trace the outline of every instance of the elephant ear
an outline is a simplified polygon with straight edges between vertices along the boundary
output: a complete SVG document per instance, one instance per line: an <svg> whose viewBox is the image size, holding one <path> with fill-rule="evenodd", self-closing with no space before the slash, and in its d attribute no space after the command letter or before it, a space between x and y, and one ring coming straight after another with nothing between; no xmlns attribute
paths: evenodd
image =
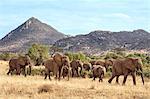
<svg viewBox="0 0 150 99"><path fill-rule="evenodd" d="M137 66L139 59L135 58L137 59L133 58L128 58L126 62L127 64L128 62L128 68L131 70L135 70L135 69Z"/></svg>
<svg viewBox="0 0 150 99"><path fill-rule="evenodd" d="M62 60L63 55L59 53L56 53L53 57L53 59L57 62L61 62Z"/></svg>

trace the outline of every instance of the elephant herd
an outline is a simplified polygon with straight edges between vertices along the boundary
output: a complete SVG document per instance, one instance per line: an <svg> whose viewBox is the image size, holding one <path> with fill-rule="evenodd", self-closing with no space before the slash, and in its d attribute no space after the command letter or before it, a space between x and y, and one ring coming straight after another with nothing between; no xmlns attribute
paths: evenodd
<svg viewBox="0 0 150 99"><path fill-rule="evenodd" d="M94 81L97 78L99 78L99 82L102 81L105 74L108 70L108 67L111 66L112 68L112 75L108 81L110 84L115 77L116 77L116 83L119 83L119 76L123 75L124 77L123 82L122 84L124 85L126 81L128 75L131 75L133 79L133 84L136 85L136 71L140 70L141 71L140 73L143 85L144 83L143 72L142 67L142 63L140 59L131 58L119 59L107 59L103 61L97 60L93 60L89 62L83 62L80 60L74 60L70 62L69 58L67 56L60 53L56 53L49 59L44 61L42 64L45 68L45 79L48 77L51 81L51 73L56 77L54 78L60 80L62 75L63 78L67 77L69 81L70 76L73 77L81 77L84 70L85 71L92 71L92 76ZM27 55L23 56L25 57L13 58L9 61L9 70L7 74L8 75L14 71L16 71L16 74L19 76L22 70L24 74L26 77L26 66L29 66L29 74L31 74L31 70L32 64L30 57Z"/></svg>

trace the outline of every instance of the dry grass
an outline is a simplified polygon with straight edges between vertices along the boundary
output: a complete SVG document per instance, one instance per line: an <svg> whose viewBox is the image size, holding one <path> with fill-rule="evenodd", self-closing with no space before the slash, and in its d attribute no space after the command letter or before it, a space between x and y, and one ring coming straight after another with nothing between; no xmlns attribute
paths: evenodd
<svg viewBox="0 0 150 99"><path fill-rule="evenodd" d="M92 79L86 78L87 79L78 78L70 79L70 81L63 80L59 81L54 80L50 81L48 80L44 80L44 77L40 76L27 76L26 78L23 76L8 76L6 75L8 66L8 62L5 62L1 61L0 64L0 98L5 99L24 99L28 98L45 99L149 99L150 97L150 84L149 79L146 79L146 82L144 86L142 85L141 80L138 76L137 79L137 86L133 86L131 77L129 77L125 86L119 85L118 85L113 82L110 84L107 83L108 79L104 79L104 82L100 83L98 81L93 82ZM122 82L122 78L121 77L120 82Z"/></svg>

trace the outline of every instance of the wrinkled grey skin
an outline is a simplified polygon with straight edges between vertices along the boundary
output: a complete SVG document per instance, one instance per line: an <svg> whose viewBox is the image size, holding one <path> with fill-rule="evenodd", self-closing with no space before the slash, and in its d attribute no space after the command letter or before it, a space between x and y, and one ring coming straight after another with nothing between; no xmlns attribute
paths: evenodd
<svg viewBox="0 0 150 99"><path fill-rule="evenodd" d="M136 85L136 78L135 74L137 70L140 70L141 72L141 78L144 85L143 71L142 68L142 64L140 60L138 59L131 58L128 58L124 59L117 59L112 61L113 65L112 66L112 75L110 79L108 81L110 84L111 82L115 76L116 78L116 82L119 83L118 80L119 76L122 75L124 76L124 79L122 84L124 85L126 81L128 75L131 74L131 75L133 79L133 84Z"/></svg>
<svg viewBox="0 0 150 99"><path fill-rule="evenodd" d="M16 70L16 74L19 75L20 75L21 71L21 68L23 70L25 77L26 75L26 66L29 65L29 70L30 68L29 75L31 74L31 67L32 65L30 57L27 55L26 56L22 56L17 58L14 58L10 59L9 64L9 70L7 74L8 76L10 72L12 76L12 72Z"/></svg>

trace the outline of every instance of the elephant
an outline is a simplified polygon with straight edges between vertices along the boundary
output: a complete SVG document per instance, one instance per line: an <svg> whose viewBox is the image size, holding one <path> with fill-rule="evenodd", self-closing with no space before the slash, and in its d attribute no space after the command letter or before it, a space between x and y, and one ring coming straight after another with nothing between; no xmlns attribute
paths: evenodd
<svg viewBox="0 0 150 99"><path fill-rule="evenodd" d="M30 69L29 74L30 76L31 72L31 67L32 65L30 57L28 55L22 56L21 56L17 58L14 58L10 59L9 64L9 71L7 73L8 76L10 72L12 76L12 72L15 70L16 70L16 74L19 75L20 75L21 71L21 68L23 70L25 77L26 75L26 66L29 65L29 71Z"/></svg>
<svg viewBox="0 0 150 99"><path fill-rule="evenodd" d="M106 68L100 65L93 65L92 74L93 72L93 79L95 82L95 78L99 77L99 83L100 81L103 82L103 80L105 69Z"/></svg>
<svg viewBox="0 0 150 99"><path fill-rule="evenodd" d="M51 81L50 72L53 72L54 75L57 75L58 68L56 62L52 59L54 58L51 58L49 59L45 61L44 61L43 65L45 66L45 78L43 79L46 79L48 74L49 77L49 81L50 79Z"/></svg>
<svg viewBox="0 0 150 99"><path fill-rule="evenodd" d="M69 76L70 70L69 72L70 68L69 70L70 66L69 63L70 65L68 58L66 56L62 56L62 59L60 61L64 62L63 63L59 63L59 61L54 59L54 57L47 60L42 64L45 66L45 78L44 79L48 78L47 77L48 74L50 80L51 80L50 76L50 72L53 72L54 75L56 75L56 80L58 76L57 74L59 74L59 79L58 77L59 81L62 74L63 76L63 73L62 73L64 69L67 70L68 75L67 73L68 79L69 81L69 78L70 74ZM55 57L56 59L56 56Z"/></svg>
<svg viewBox="0 0 150 99"><path fill-rule="evenodd" d="M124 75L124 79L122 84L124 85L126 81L128 75L131 74L131 75L133 79L133 84L136 85L136 75L135 77L136 70L140 70L141 71L140 75L141 73L141 77L143 85L144 85L144 80L143 76L142 63L140 59L132 58L127 58L123 59L116 59L112 61L113 65L112 66L112 75L110 79L108 81L110 84L111 82L112 81L114 77L116 77L116 81L118 84L118 79L120 75Z"/></svg>
<svg viewBox="0 0 150 99"><path fill-rule="evenodd" d="M72 77L74 77L75 71L76 73L78 78L80 73L80 77L81 76L82 68L83 68L83 64L81 60L73 60L70 64L72 73ZM78 74L79 67L80 69L80 70Z"/></svg>
<svg viewBox="0 0 150 99"><path fill-rule="evenodd" d="M56 80L58 78L60 80L62 68L65 66L69 68L70 68L70 62L68 57L59 53L57 53L50 59L45 61L43 64L45 67L45 80L47 77L47 75L49 75L49 79L51 80L50 76L50 72L53 72L54 75L56 75ZM68 69L68 79L69 81L70 71L69 70L71 69ZM59 78L58 75L57 74L59 74Z"/></svg>
<svg viewBox="0 0 150 99"><path fill-rule="evenodd" d="M91 70L91 64L89 63L83 63L83 68L86 72L87 71Z"/></svg>
<svg viewBox="0 0 150 99"><path fill-rule="evenodd" d="M69 76L71 73L70 68L66 67L68 66L63 66L62 69L61 74L63 77L64 79L67 75L68 76L68 80L69 80ZM69 73L70 73L70 74L69 75Z"/></svg>
<svg viewBox="0 0 150 99"><path fill-rule="evenodd" d="M53 58L56 63L57 64L59 77L58 78L60 81L61 74L61 70L63 66L68 66L66 67L70 68L70 62L69 57L60 53L55 53L57 54L54 54ZM70 70L69 72L70 69L68 69L68 79L69 81L69 76L70 72L69 74ZM57 79L57 74L56 77Z"/></svg>

